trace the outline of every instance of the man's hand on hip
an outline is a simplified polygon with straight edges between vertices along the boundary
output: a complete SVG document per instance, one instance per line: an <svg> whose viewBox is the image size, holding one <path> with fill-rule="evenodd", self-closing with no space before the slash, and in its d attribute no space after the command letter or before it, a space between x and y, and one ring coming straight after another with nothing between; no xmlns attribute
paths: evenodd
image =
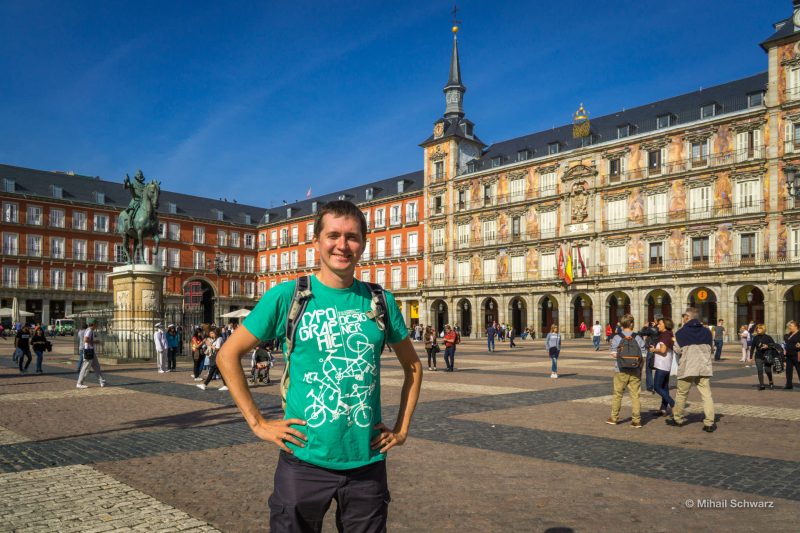
<svg viewBox="0 0 800 533"><path fill-rule="evenodd" d="M391 430L384 423L379 423L373 427L381 432L371 442L371 450L379 449L380 453L385 453L393 447L403 445L408 437L404 434Z"/></svg>
<svg viewBox="0 0 800 533"><path fill-rule="evenodd" d="M304 420L294 418L283 420L262 420L252 429L256 436L265 441L274 443L286 453L293 454L292 450L286 446L286 442L290 442L299 447L304 447L308 437L302 432L291 427L293 425L307 425Z"/></svg>

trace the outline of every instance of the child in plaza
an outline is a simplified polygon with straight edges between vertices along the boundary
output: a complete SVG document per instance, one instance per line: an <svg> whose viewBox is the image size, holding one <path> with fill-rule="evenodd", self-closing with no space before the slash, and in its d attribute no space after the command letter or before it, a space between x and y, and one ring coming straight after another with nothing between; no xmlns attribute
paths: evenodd
<svg viewBox="0 0 800 533"><path fill-rule="evenodd" d="M611 355L615 360L615 374L613 380L613 397L611 415L606 421L607 424L614 425L618 424L619 414L625 388L629 391L632 407L632 419L631 426L635 428L642 428L639 397L641 386L641 369L647 350L644 340L633 331L634 319L630 314L625 314L620 321L621 330L619 334L614 336L611 341ZM638 357L638 365L635 363Z"/></svg>

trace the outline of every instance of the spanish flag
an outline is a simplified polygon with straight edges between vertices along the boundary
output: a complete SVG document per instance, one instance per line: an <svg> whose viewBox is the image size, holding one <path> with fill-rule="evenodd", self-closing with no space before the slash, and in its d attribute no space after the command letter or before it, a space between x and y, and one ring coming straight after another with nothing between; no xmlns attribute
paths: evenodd
<svg viewBox="0 0 800 533"><path fill-rule="evenodd" d="M568 247L564 280L567 285L570 285L573 281L574 278L573 273L573 268L571 248Z"/></svg>

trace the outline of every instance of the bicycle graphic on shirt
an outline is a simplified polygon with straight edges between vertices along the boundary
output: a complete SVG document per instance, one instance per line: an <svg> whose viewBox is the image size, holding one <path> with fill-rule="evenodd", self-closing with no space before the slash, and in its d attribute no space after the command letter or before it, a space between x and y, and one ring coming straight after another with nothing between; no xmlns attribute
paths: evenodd
<svg viewBox="0 0 800 533"><path fill-rule="evenodd" d="M344 356L334 355L338 352L329 353L326 359L321 359L323 376L321 378L317 372L309 372L304 375L303 382L317 386L308 392L307 397L313 401L305 410L305 419L308 425L313 428L319 427L330 417L331 423L343 416L347 417L349 426L355 423L360 427L369 427L372 420L372 409L368 401L375 389L375 382L363 386L353 382L350 390L342 390L342 382L349 378L363 383L366 374L377 376L377 368L367 357L375 351L366 336L361 333L355 333L348 338L346 344L348 349ZM348 353L355 354L352 358Z"/></svg>

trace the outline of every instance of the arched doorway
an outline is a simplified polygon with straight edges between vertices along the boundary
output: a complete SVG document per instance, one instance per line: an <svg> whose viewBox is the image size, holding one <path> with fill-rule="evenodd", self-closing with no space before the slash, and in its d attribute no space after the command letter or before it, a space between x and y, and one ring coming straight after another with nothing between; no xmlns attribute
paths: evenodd
<svg viewBox="0 0 800 533"><path fill-rule="evenodd" d="M786 321L793 320L800 322L800 285L796 285L788 290L785 295L785 317Z"/></svg>
<svg viewBox="0 0 800 533"><path fill-rule="evenodd" d="M513 297L509 303L509 310L511 318L511 325L517 337L524 331L527 326L527 308L524 299L520 297Z"/></svg>
<svg viewBox="0 0 800 533"><path fill-rule="evenodd" d="M736 306L736 323L727 327L738 329L739 326L748 324L752 321L758 324L764 323L765 317L764 294L759 288L751 285L747 285L740 288L736 293L734 298Z"/></svg>
<svg viewBox="0 0 800 533"><path fill-rule="evenodd" d="M706 324L716 325L717 319L717 297L713 291L705 287L698 287L691 292L687 300L687 304L691 307L698 309L700 321Z"/></svg>
<svg viewBox="0 0 800 533"><path fill-rule="evenodd" d="M459 327L461 328L461 335L464 337L468 337L472 334L471 305L468 299L462 299L458 304Z"/></svg>
<svg viewBox="0 0 800 533"><path fill-rule="evenodd" d="M647 322L656 321L661 318L672 318L672 305L670 295L665 291L661 289L656 289L658 290L651 291L646 298L647 310Z"/></svg>
<svg viewBox="0 0 800 533"><path fill-rule="evenodd" d="M496 301L492 298L487 298L483 303L483 324L484 332L493 322L497 321L498 311L498 306Z"/></svg>
<svg viewBox="0 0 800 533"><path fill-rule="evenodd" d="M183 285L183 295L184 313L189 316L187 321L194 325L215 323L216 316L215 302L216 304L216 293L212 285L207 281L203 279L190 279Z"/></svg>
<svg viewBox="0 0 800 533"><path fill-rule="evenodd" d="M606 304L608 312L608 323L612 325L612 329L616 329L618 323L624 314L630 314L631 310L631 304L629 296L625 293L621 291L617 291L608 296Z"/></svg>
<svg viewBox="0 0 800 533"><path fill-rule="evenodd" d="M582 335L580 327L582 321L586 326L587 331L591 329L593 322L593 307L591 298L585 294L577 294L572 300L571 306L572 308L572 333L575 338L581 338L585 336L585 331Z"/></svg>
<svg viewBox="0 0 800 533"><path fill-rule="evenodd" d="M550 332L550 329L553 324L558 324L558 301L554 296L546 295L540 301L540 314L541 318L540 327L540 335L543 337Z"/></svg>
<svg viewBox="0 0 800 533"><path fill-rule="evenodd" d="M432 325L436 334L438 335L443 331L444 327L448 322L448 305L444 300L438 299L431 304L430 315L432 317L433 321Z"/></svg>

